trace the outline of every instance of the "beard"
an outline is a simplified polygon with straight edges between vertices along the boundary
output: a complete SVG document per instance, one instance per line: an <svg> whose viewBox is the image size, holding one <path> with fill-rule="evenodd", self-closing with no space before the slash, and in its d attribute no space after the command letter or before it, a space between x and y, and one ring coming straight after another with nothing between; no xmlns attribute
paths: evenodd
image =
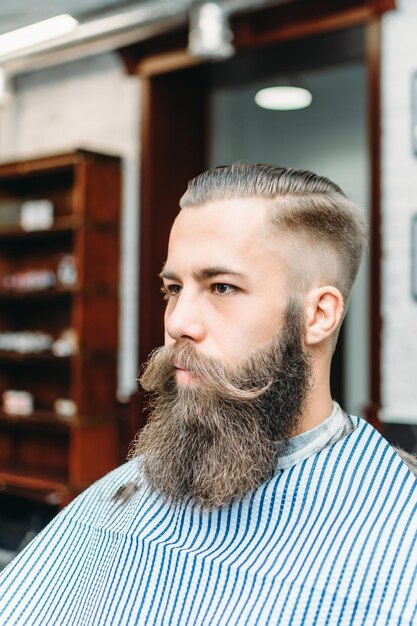
<svg viewBox="0 0 417 626"><path fill-rule="evenodd" d="M304 404L311 385L311 364L303 346L304 318L301 307L294 302L289 304L285 313L282 331L269 345L253 352L241 366L232 368L215 359L199 354L191 343L163 347L154 351L145 365L140 380L142 387L151 394L150 413L147 424L138 434L131 447L130 458L141 457L144 476L150 488L160 493L170 502L180 502L189 498L207 510L226 505L232 498L241 498L273 476L278 458L278 443L282 455L282 443L297 431ZM181 367L192 374L196 382L188 386L178 386L175 377L174 361L181 363Z"/></svg>

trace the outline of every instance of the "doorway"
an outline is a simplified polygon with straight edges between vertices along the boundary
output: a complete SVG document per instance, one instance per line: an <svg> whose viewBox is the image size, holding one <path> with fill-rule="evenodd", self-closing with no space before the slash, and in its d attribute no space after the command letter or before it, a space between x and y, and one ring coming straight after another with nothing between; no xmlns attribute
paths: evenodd
<svg viewBox="0 0 417 626"><path fill-rule="evenodd" d="M139 341L139 362L143 363L152 349L163 343L163 306L157 277L164 263L170 227L178 211L178 202L190 179L218 160L270 160L312 169L334 178L356 202L366 208L369 202L370 242L369 269L364 265L352 299L344 332L336 356L332 379L334 393L350 411L362 414L376 426L380 401L380 339L381 329L380 306L381 279L380 264L381 245L380 224L380 19L371 12L359 15L350 13L355 19L343 27L324 25L321 34L307 35L305 27L283 40L278 32L272 43L264 43L247 47L230 60L219 63L202 63L183 54L167 53L147 58L147 50L142 51L146 60L138 65L142 85L141 241ZM248 92L258 85L284 74L311 80L319 89L315 94L316 108L305 112L311 124L325 129L306 140L306 131L300 132L301 117L292 123L291 152L278 154L277 146L268 139L264 146L256 142L257 152L249 154L246 140L235 126L231 137L227 116L223 118L223 126L216 130L213 116L215 109L229 106L228 115L234 115L229 103L242 99L242 108L254 106ZM130 410L132 436L145 422L140 397L132 399ZM340 157L337 169L330 155L337 145ZM348 154L348 142L352 142L351 131L355 134L356 148ZM332 126L323 112L332 109ZM248 136L258 131L255 124ZM316 157L321 151L321 163Z"/></svg>
<svg viewBox="0 0 417 626"><path fill-rule="evenodd" d="M332 33L310 39L272 47L259 53L211 69L209 99L207 166L223 165L239 161L280 165L309 170L328 177L338 184L350 198L368 213L369 187L366 93L366 66L362 42L364 38L362 28L355 28L336 34ZM331 381L333 397L350 413L361 414L369 403L369 380L368 366L369 268L366 258L354 289L333 362ZM305 87L313 94L313 102L308 108L294 111L274 111L262 109L256 105L254 98L257 90L275 84L293 84Z"/></svg>

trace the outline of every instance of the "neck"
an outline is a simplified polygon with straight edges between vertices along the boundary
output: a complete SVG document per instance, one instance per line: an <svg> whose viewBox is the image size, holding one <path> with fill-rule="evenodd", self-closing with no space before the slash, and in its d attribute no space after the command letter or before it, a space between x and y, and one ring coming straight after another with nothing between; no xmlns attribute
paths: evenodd
<svg viewBox="0 0 417 626"><path fill-rule="evenodd" d="M297 435L307 431L317 426L328 418L331 414L333 410L333 403L330 388L330 361L328 365L325 363L321 365L317 363L313 370L312 382L310 391L306 399L297 431L293 435Z"/></svg>

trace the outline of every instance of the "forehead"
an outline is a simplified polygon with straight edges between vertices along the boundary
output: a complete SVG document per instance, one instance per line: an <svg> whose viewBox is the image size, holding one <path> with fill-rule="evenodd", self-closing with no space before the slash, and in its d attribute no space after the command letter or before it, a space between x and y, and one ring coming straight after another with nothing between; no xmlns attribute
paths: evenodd
<svg viewBox="0 0 417 626"><path fill-rule="evenodd" d="M255 278L277 270L281 272L283 255L279 239L276 235L272 236L268 223L269 207L265 201L256 198L242 200L232 199L217 201L199 206L182 209L175 221L170 236L165 270L183 274L199 271L203 268L216 267L229 267L234 271Z"/></svg>
<svg viewBox="0 0 417 626"><path fill-rule="evenodd" d="M222 247L225 253L228 250L236 250L248 243L262 245L262 239L266 238L267 228L267 216L268 210L266 202L257 198L229 199L206 203L200 206L182 209L174 222L170 235L169 250L176 244L187 242L190 246L193 242L200 245L209 242L211 246Z"/></svg>

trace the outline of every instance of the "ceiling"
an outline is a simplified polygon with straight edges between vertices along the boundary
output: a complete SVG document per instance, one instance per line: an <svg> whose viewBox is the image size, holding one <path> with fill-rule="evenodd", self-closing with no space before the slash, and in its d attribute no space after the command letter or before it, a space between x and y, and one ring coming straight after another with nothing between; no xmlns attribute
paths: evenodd
<svg viewBox="0 0 417 626"><path fill-rule="evenodd" d="M77 28L67 35L17 51L0 55L0 68L8 77L33 70L131 44L187 24L190 9L194 3L199 3L204 0L11 0L0 0L0 34L8 32L67 12L79 21ZM254 11L261 7L293 2L298 0L213 0L229 14Z"/></svg>
<svg viewBox="0 0 417 626"><path fill-rule="evenodd" d="M111 14L121 13L138 8L161 6L166 8L170 12L188 9L190 5L201 0L35 0L0 0L0 34L52 17L65 13L68 13L81 22L87 22ZM241 11L253 10L260 6L282 4L297 0L214 0L219 4L223 6L225 10L231 13Z"/></svg>
<svg viewBox="0 0 417 626"><path fill-rule="evenodd" d="M0 69L10 77L17 74L68 61L128 45L185 24L188 17L188 11L193 0L35 0L0 0L0 35L11 31L67 12L78 20L79 24L72 32L13 52L0 54ZM220 0L224 2L257 2L265 0Z"/></svg>
<svg viewBox="0 0 417 626"><path fill-rule="evenodd" d="M81 21L93 19L107 13L139 6L145 3L145 0L35 0L0 0L0 34L25 26L29 24L61 14L68 13Z"/></svg>

